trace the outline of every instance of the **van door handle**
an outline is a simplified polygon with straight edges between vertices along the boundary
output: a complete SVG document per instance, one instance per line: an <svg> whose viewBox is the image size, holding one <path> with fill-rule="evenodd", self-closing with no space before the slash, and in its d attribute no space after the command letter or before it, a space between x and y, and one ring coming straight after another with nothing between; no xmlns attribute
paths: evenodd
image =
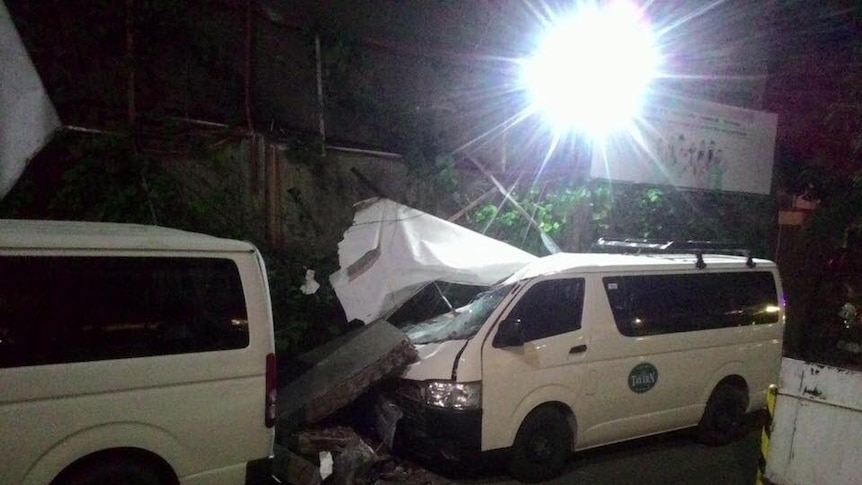
<svg viewBox="0 0 862 485"><path fill-rule="evenodd" d="M574 346L569 350L569 354L577 354L585 352L587 349L587 345L583 344L583 345Z"/></svg>

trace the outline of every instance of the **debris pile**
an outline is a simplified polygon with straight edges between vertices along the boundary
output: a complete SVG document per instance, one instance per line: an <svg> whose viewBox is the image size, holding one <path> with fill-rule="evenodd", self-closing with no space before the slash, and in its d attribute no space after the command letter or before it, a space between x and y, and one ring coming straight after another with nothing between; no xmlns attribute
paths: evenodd
<svg viewBox="0 0 862 485"><path fill-rule="evenodd" d="M358 204L353 224L345 233L339 247L340 270L330 276L330 281L349 320L366 324L300 357L290 374L295 375L294 369L308 369L280 388L277 396L276 455L274 474L283 481L294 485L387 483L440 484L449 482L423 469L398 461L389 454L401 411L395 407L378 409L372 424L379 434L374 447L349 427L321 428L324 419L347 407L384 379L401 375L419 356L409 337L389 321L398 324L397 312L404 305L406 322L424 320L425 305L413 307L408 303L424 294L423 290L432 285L450 313L455 310L436 283L441 282L478 288L492 285L534 260L535 256L452 223L386 199L371 199ZM310 269L300 291L312 295L319 287Z"/></svg>
<svg viewBox="0 0 862 485"><path fill-rule="evenodd" d="M391 485L401 484L444 485L452 482L411 463L402 460L390 454L384 444L374 442L374 447L351 428L343 426L335 426L326 428L305 430L295 433L286 444L277 446L275 467L280 478L293 485L319 485L323 483L335 485Z"/></svg>
<svg viewBox="0 0 862 485"><path fill-rule="evenodd" d="M280 389L278 396L278 418L276 428L275 476L294 485L316 485L324 482L337 484L401 482L406 472L394 464L382 445L375 449L350 428L342 427L316 429L315 425L355 401L381 379L398 374L417 358L416 350L405 334L384 320L380 320L352 331L304 355L299 360L310 369Z"/></svg>

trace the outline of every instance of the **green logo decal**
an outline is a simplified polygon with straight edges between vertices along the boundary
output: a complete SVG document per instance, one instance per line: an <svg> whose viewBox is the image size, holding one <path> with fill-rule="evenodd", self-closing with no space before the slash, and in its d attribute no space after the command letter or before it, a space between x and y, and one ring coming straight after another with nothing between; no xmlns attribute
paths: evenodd
<svg viewBox="0 0 862 485"><path fill-rule="evenodd" d="M658 371L651 363L641 363L634 367L631 371L628 377L628 387L634 392L639 394L644 393L650 390L656 385L658 378Z"/></svg>

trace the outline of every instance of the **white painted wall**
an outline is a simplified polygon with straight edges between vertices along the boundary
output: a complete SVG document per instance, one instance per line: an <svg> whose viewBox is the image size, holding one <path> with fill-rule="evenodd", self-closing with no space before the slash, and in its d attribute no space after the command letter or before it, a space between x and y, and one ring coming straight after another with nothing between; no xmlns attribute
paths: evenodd
<svg viewBox="0 0 862 485"><path fill-rule="evenodd" d="M776 407L765 476L774 483L782 485L857 485L862 483L862 394L862 372L783 358Z"/></svg>

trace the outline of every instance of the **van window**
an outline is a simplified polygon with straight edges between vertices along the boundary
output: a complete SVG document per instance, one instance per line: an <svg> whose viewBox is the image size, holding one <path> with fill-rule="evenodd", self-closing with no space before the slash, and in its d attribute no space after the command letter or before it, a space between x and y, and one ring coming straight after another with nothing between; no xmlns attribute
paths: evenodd
<svg viewBox="0 0 862 485"><path fill-rule="evenodd" d="M776 286L771 272L755 272L620 276L602 278L619 332L627 336L639 336L703 330L778 322L779 317Z"/></svg>
<svg viewBox="0 0 862 485"><path fill-rule="evenodd" d="M527 292L517 303L509 316L520 320L525 342L574 331L580 329L584 292L584 279L557 279L541 281L532 286Z"/></svg>
<svg viewBox="0 0 862 485"><path fill-rule="evenodd" d="M243 348L249 344L247 313L238 269L233 261L225 259L196 258L84 257L7 257L0 257L0 367L11 367L125 358Z"/></svg>

